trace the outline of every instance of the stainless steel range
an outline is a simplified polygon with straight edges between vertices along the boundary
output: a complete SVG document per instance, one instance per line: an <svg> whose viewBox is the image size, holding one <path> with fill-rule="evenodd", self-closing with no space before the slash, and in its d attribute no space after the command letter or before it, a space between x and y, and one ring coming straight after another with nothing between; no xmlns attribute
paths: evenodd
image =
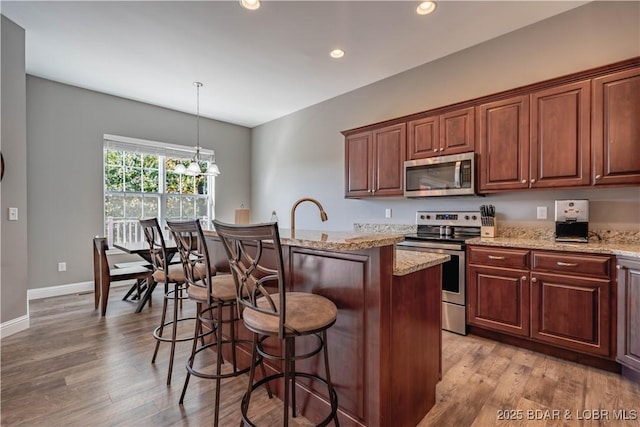
<svg viewBox="0 0 640 427"><path fill-rule="evenodd" d="M466 281L465 240L480 236L481 220L479 212L459 211L444 212L418 211L416 215L417 233L406 235L404 241L397 244L398 249L448 254L452 259L443 264L442 285L442 328L466 336Z"/></svg>

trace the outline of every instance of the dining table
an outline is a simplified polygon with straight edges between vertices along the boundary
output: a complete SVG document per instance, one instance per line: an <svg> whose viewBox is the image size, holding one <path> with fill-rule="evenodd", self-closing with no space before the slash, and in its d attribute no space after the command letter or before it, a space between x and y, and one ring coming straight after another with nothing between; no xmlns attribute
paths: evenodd
<svg viewBox="0 0 640 427"><path fill-rule="evenodd" d="M135 241L133 242L127 242L113 243L113 247L121 250L126 253L138 255L146 261L151 268L153 268L153 264L151 258L151 254L149 246L146 241ZM135 312L139 314L147 302L150 300L157 283L154 279L152 283L147 283L143 293L140 297ZM167 239L165 242L165 246L169 263L172 263L174 256L177 252L177 247L173 240Z"/></svg>

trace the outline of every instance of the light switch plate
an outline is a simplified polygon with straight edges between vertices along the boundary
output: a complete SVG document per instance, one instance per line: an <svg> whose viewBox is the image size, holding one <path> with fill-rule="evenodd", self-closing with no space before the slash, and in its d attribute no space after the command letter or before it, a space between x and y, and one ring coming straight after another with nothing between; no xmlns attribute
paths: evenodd
<svg viewBox="0 0 640 427"><path fill-rule="evenodd" d="M391 218L392 216L392 210L390 208L386 208L388 209L385 209L385 218Z"/></svg>
<svg viewBox="0 0 640 427"><path fill-rule="evenodd" d="M9 207L8 210L8 220L11 221L17 221L18 219L18 208L14 207Z"/></svg>

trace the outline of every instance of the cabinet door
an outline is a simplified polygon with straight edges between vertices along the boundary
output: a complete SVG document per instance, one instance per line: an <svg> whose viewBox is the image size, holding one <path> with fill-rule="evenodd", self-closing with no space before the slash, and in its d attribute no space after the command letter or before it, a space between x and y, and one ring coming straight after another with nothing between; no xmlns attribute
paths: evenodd
<svg viewBox="0 0 640 427"><path fill-rule="evenodd" d="M640 68L621 72L598 78L593 80L593 112L592 145L594 164L594 184L640 184Z"/></svg>
<svg viewBox="0 0 640 427"><path fill-rule="evenodd" d="M346 186L345 193L346 197L358 197L371 196L373 187L372 182L373 177L372 164L372 132L366 132L347 136L345 143L345 162L346 168L345 175L345 182Z"/></svg>
<svg viewBox="0 0 640 427"><path fill-rule="evenodd" d="M470 107L464 109L442 114L440 117L440 146L439 148L440 154L456 154L474 151L475 143L475 135L474 131L475 123L475 107Z"/></svg>
<svg viewBox="0 0 640 427"><path fill-rule="evenodd" d="M531 95L531 139L530 156L531 162L530 183L533 188L580 186L590 185L590 81L582 81L536 92Z"/></svg>
<svg viewBox="0 0 640 427"><path fill-rule="evenodd" d="M478 118L477 122L478 134L478 148L480 168L479 173L479 192L489 192L495 190L520 189L529 188L529 96L525 95L480 105L478 109Z"/></svg>
<svg viewBox="0 0 640 427"><path fill-rule="evenodd" d="M618 330L617 343L617 360L621 363L629 367L640 370L640 261L618 260L618 302L617 306L618 310L618 319L617 326Z"/></svg>
<svg viewBox="0 0 640 427"><path fill-rule="evenodd" d="M439 155L439 116L435 115L411 121L408 124L408 150L407 155L409 160L413 160L423 158Z"/></svg>
<svg viewBox="0 0 640 427"><path fill-rule="evenodd" d="M404 193L404 162L406 159L406 124L402 123L373 131L373 148L374 152L373 157L374 161L373 170L375 176L373 190L373 196L402 196Z"/></svg>
<svg viewBox="0 0 640 427"><path fill-rule="evenodd" d="M610 281L569 276L538 273L531 273L531 337L537 340L579 351L604 356L610 356L610 310L611 296Z"/></svg>
<svg viewBox="0 0 640 427"><path fill-rule="evenodd" d="M468 266L467 288L468 296L467 320L469 324L492 330L528 337L529 333L529 312L530 302L528 272L524 270L504 269L474 266Z"/></svg>

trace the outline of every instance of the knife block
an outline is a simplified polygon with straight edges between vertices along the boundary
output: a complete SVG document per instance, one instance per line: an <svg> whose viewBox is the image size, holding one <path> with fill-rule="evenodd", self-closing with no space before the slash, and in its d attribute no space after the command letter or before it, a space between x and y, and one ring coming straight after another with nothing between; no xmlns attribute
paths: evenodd
<svg viewBox="0 0 640 427"><path fill-rule="evenodd" d="M497 233L497 221L495 217L484 217L483 220L491 220L489 221L491 225L482 225L481 228L481 237L487 237L491 238L496 237Z"/></svg>

